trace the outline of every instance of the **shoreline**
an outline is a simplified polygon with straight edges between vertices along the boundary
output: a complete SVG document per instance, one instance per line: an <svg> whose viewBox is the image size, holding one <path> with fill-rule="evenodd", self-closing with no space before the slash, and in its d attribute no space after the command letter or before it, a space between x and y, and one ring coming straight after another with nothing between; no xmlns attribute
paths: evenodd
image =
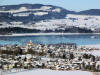
<svg viewBox="0 0 100 75"><path fill-rule="evenodd" d="M0 35L1 36L32 36L35 35L33 36L44 35L100 35L100 33L18 33L20 34L16 34L6 35Z"/></svg>

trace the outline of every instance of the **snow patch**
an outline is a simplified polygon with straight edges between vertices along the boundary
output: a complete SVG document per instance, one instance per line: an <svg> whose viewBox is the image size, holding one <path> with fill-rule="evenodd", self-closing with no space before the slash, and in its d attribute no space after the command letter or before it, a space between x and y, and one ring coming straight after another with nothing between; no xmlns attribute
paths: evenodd
<svg viewBox="0 0 100 75"><path fill-rule="evenodd" d="M19 10L25 11L29 10L25 7L21 7Z"/></svg>
<svg viewBox="0 0 100 75"><path fill-rule="evenodd" d="M38 16L47 15L49 13L47 12L37 12L32 14L34 14L34 15Z"/></svg>
<svg viewBox="0 0 100 75"><path fill-rule="evenodd" d="M96 51L92 51L91 54L95 56L100 56L100 50Z"/></svg>
<svg viewBox="0 0 100 75"><path fill-rule="evenodd" d="M56 12L60 13L61 11L61 9L59 8L55 8L57 9L52 10L52 12Z"/></svg>
<svg viewBox="0 0 100 75"><path fill-rule="evenodd" d="M17 10L12 10L4 11L0 10L0 12L5 12L14 13L26 11L28 10L26 7L22 7Z"/></svg>
<svg viewBox="0 0 100 75"><path fill-rule="evenodd" d="M48 10L52 8L53 7L47 6L43 6L39 9L44 10Z"/></svg>
<svg viewBox="0 0 100 75"><path fill-rule="evenodd" d="M10 74L7 75L34 75L32 74L37 75L93 75L93 73L84 71L58 71L52 70L42 69L44 70L40 69L34 69L34 70L22 72Z"/></svg>
<svg viewBox="0 0 100 75"><path fill-rule="evenodd" d="M18 14L13 14L13 16L29 16L30 13L16 13Z"/></svg>

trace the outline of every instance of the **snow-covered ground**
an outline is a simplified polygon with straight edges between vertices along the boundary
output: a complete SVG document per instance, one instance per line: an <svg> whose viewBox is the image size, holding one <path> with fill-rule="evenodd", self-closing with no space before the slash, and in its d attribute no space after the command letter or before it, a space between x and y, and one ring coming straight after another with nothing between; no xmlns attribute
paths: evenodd
<svg viewBox="0 0 100 75"><path fill-rule="evenodd" d="M91 54L96 56L100 56L100 50L96 51L92 51Z"/></svg>
<svg viewBox="0 0 100 75"><path fill-rule="evenodd" d="M86 53L91 54L95 56L100 56L100 50L93 50L89 52ZM85 47L90 48L96 48L100 49L100 44L95 44L97 45L84 45Z"/></svg>
<svg viewBox="0 0 100 75"><path fill-rule="evenodd" d="M57 28L58 29L64 29L72 26L81 28L85 28L90 29L94 31L96 29L100 28L100 16L96 16L84 15L80 15L68 14L66 18L67 19L54 19L47 21L43 21L37 22L34 26L34 28L44 30L49 29L53 30Z"/></svg>
<svg viewBox="0 0 100 75"><path fill-rule="evenodd" d="M53 70L41 69L38 69L34 70L26 71L17 73L7 74L10 75L98 75L96 74L91 72L81 71L57 71Z"/></svg>
<svg viewBox="0 0 100 75"><path fill-rule="evenodd" d="M100 16L96 16L86 15L80 15L68 14L65 19L55 19L47 20L43 21L45 20L35 23L36 24L32 24L30 21L30 24L23 25L25 24L21 23L20 25L18 21L18 23L16 22L11 22L11 24L5 24L5 21L4 24L0 26L0 28L11 27L18 27L32 29L47 30L51 30L60 29L65 30L65 28L72 27L72 26L76 27L83 28L91 29L92 31L96 31L95 30L100 28ZM37 13L33 13L33 14L41 16L41 15L45 15L49 13L47 12L35 12ZM27 16L32 13L18 13L19 17L20 16L22 15L23 16ZM17 14L14 15L17 16ZM57 9L56 11L58 11Z"/></svg>
<svg viewBox="0 0 100 75"><path fill-rule="evenodd" d="M85 45L85 47L94 48L100 48L100 44L95 44L97 45Z"/></svg>

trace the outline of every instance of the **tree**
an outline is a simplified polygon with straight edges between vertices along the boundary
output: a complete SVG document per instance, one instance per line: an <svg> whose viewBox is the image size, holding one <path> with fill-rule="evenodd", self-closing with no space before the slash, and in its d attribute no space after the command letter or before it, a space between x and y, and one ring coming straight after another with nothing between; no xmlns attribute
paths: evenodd
<svg viewBox="0 0 100 75"><path fill-rule="evenodd" d="M73 53L70 53L70 59L74 59L74 57Z"/></svg>

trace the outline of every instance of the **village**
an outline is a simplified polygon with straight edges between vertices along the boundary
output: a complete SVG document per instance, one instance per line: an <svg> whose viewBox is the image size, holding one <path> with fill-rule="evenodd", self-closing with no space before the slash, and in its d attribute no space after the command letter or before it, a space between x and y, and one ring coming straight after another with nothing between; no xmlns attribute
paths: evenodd
<svg viewBox="0 0 100 75"><path fill-rule="evenodd" d="M37 68L41 69L45 69L58 70L67 70L65 71L72 70L78 70L87 71L96 72L100 72L100 56L96 56L91 54L90 52L93 51L99 51L100 49L98 48L90 48L82 46L78 46L74 43L67 43L51 44L34 44L30 39L30 43L29 41L25 46L11 45L0 46L0 69L1 69L6 72L7 71L12 72L12 70L19 71L24 70L39 69Z"/></svg>

